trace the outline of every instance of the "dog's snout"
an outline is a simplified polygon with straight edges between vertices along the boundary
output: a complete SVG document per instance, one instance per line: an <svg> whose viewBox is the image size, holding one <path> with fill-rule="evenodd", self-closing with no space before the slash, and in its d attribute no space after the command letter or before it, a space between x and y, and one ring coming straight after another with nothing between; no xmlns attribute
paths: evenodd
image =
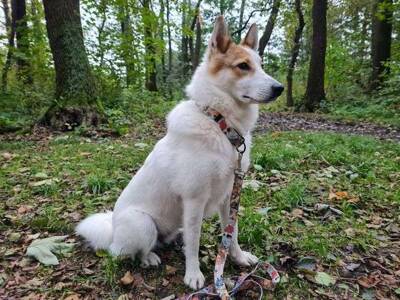
<svg viewBox="0 0 400 300"><path fill-rule="evenodd" d="M281 95L284 90L284 86L279 84L280 85L273 85L272 88L272 94L274 98L279 97Z"/></svg>

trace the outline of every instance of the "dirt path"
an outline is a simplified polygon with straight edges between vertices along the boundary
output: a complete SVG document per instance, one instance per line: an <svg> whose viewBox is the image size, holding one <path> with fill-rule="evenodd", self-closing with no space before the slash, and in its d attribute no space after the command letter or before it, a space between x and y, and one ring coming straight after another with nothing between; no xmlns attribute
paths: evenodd
<svg viewBox="0 0 400 300"><path fill-rule="evenodd" d="M308 131L324 131L341 133L372 136L379 139L390 140L400 142L400 129L395 127L383 126L369 123L359 122L355 123L349 122L330 120L325 118L320 115L298 114L276 113L262 112L260 116L256 130L256 133L262 133L268 131L289 131L293 130Z"/></svg>

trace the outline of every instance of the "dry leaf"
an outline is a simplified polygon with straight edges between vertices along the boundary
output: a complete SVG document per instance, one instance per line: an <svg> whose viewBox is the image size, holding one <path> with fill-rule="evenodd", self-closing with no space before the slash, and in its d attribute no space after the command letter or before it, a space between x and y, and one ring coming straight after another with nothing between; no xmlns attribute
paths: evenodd
<svg viewBox="0 0 400 300"><path fill-rule="evenodd" d="M167 279L163 278L162 282L162 286L166 287L169 283L169 281Z"/></svg>
<svg viewBox="0 0 400 300"><path fill-rule="evenodd" d="M376 286L380 281L380 280L376 274L371 274L368 276L363 276L357 279L358 284L365 288L370 288Z"/></svg>
<svg viewBox="0 0 400 300"><path fill-rule="evenodd" d="M175 274L177 270L177 268L167 265L166 266L166 274L169 275Z"/></svg>
<svg viewBox="0 0 400 300"><path fill-rule="evenodd" d="M2 157L6 160L11 160L13 157L11 153L7 152L3 152L2 155Z"/></svg>
<svg viewBox="0 0 400 300"><path fill-rule="evenodd" d="M120 280L123 285L128 285L133 283L134 279L134 278L130 271L127 271L125 274Z"/></svg>
<svg viewBox="0 0 400 300"><path fill-rule="evenodd" d="M296 218L298 218L302 217L303 214L303 210L298 208L296 208L292 210L291 215Z"/></svg>
<svg viewBox="0 0 400 300"><path fill-rule="evenodd" d="M80 295L78 294L74 294L72 295L68 296L63 300L80 300Z"/></svg>

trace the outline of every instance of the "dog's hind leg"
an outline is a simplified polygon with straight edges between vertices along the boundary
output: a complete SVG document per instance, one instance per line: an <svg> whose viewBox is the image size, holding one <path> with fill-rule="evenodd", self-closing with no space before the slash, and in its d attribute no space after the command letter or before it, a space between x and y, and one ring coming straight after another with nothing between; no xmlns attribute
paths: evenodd
<svg viewBox="0 0 400 300"><path fill-rule="evenodd" d="M133 209L129 209L118 213L114 218L113 229L114 229L112 242L109 248L110 252L114 255L130 255L134 260L137 254L141 260L141 264L144 268L151 265L156 266L161 262L159 257L152 251L156 244L158 235L156 226L152 218L148 214Z"/></svg>

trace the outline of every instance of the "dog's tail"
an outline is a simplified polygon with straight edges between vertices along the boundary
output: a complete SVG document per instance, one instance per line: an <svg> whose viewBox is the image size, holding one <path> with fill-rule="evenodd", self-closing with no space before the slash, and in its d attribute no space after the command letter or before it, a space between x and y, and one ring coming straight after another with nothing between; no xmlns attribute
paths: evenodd
<svg viewBox="0 0 400 300"><path fill-rule="evenodd" d="M76 233L81 236L85 238L89 243L92 248L96 250L101 249L108 249L112 241L113 230L112 229L112 213L113 212L109 211L104 213L97 213L88 217L79 223L76 229Z"/></svg>

